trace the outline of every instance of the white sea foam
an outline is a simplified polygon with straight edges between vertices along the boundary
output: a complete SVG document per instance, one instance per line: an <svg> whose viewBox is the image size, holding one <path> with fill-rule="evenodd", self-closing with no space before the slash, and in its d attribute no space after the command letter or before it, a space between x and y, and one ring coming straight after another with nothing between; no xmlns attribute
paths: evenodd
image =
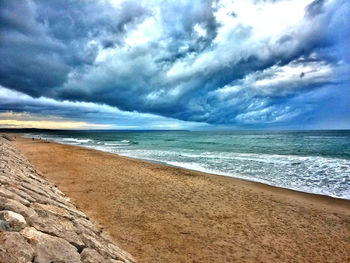
<svg viewBox="0 0 350 263"><path fill-rule="evenodd" d="M206 153L202 154L181 153L151 150L130 150L118 153L126 156L148 160L163 162L171 165L194 170L250 180L290 189L342 198L350 199L350 191L348 186L350 183L350 161L338 158L328 158L316 156L274 155L264 154L221 153L213 154Z"/></svg>
<svg viewBox="0 0 350 263"><path fill-rule="evenodd" d="M104 145L109 146L125 146L125 143L104 143Z"/></svg>
<svg viewBox="0 0 350 263"><path fill-rule="evenodd" d="M103 151L140 159L159 162L188 169L244 179L259 182L290 189L342 198L350 199L350 164L349 160L338 158L333 158L318 156L307 156L291 155L244 153L209 151L203 151L191 149L186 150L184 149L162 150L156 149L143 149L136 145L131 145L129 140L124 140L107 142L95 141L90 139L62 138L40 134L31 137L41 138L55 141L60 143L76 145L95 149Z"/></svg>
<svg viewBox="0 0 350 263"><path fill-rule="evenodd" d="M63 138L58 141L67 142L80 143L82 144L90 142L92 142L92 140L90 139L85 139L69 138Z"/></svg>

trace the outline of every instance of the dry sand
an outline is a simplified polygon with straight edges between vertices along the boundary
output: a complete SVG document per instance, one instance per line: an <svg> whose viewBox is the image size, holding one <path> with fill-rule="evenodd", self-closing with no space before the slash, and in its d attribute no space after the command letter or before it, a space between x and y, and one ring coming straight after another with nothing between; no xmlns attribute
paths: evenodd
<svg viewBox="0 0 350 263"><path fill-rule="evenodd" d="M154 164L89 149L21 138L12 142L44 175L70 197L74 203L89 216L101 224L112 236L122 248L129 252L140 262L350 262L350 201L331 198L272 187L256 183Z"/></svg>

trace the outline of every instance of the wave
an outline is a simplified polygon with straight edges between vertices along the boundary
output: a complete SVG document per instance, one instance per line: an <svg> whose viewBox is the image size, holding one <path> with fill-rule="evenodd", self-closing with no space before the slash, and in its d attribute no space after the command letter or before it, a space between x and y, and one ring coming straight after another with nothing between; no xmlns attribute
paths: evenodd
<svg viewBox="0 0 350 263"><path fill-rule="evenodd" d="M104 145L109 146L124 146L127 144L123 143L104 143Z"/></svg>
<svg viewBox="0 0 350 263"><path fill-rule="evenodd" d="M92 140L90 139L85 139L69 138L64 138L60 139L60 141L65 142L72 142L81 143L85 143L92 142Z"/></svg>
<svg viewBox="0 0 350 263"><path fill-rule="evenodd" d="M40 134L31 137L39 137L61 143L76 145L144 160L159 162L170 165L203 172L233 177L267 184L275 186L306 192L331 196L341 198L350 199L350 160L332 157L271 154L263 153L259 154L255 153L246 153L219 151L207 151L192 149L183 149L179 148L167 149L149 149L141 148L136 141L130 140L106 141L100 140L96 141L86 138L67 138L57 137Z"/></svg>
<svg viewBox="0 0 350 263"><path fill-rule="evenodd" d="M332 196L341 198L350 199L350 164L348 160L336 158L329 158L317 156L274 155L264 154L259 155L247 153L212 153L208 152L195 154L187 153L165 151L149 150L127 150L119 152L119 154L135 158L161 162L170 165L203 172L239 178L285 188L312 193Z"/></svg>

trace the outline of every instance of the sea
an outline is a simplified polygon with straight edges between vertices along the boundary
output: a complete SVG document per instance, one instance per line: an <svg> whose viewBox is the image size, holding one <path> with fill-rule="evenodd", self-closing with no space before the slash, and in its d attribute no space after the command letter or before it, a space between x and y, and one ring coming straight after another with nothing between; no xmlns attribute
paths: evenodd
<svg viewBox="0 0 350 263"><path fill-rule="evenodd" d="M274 186L345 199L350 199L350 130L312 131L107 131L56 131L25 134L28 137L39 138L60 143L85 147L143 160L215 174L259 182Z"/></svg>

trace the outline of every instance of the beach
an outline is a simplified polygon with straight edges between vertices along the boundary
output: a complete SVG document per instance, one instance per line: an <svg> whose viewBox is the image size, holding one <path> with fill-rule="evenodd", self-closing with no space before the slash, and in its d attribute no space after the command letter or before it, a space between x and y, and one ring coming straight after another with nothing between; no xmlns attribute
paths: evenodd
<svg viewBox="0 0 350 263"><path fill-rule="evenodd" d="M137 160L91 149L20 137L20 135L8 134L16 139L12 142L47 179L56 185L64 193L86 214L104 228L121 247L130 253L140 262L333 262L350 262L350 201L278 188L258 183L204 173Z"/></svg>

